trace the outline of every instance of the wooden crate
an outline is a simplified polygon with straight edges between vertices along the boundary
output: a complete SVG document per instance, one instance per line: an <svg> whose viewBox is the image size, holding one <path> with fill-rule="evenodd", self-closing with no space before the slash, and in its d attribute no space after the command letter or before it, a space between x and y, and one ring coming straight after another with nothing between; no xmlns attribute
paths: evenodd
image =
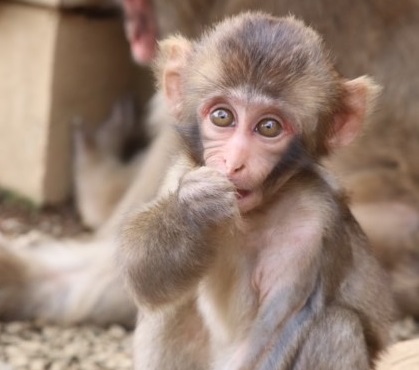
<svg viewBox="0 0 419 370"><path fill-rule="evenodd" d="M120 18L115 16L97 17L88 16L75 12L64 12L54 8L42 7L2 1L0 7L0 186L19 192L39 204L60 202L71 193L71 121L76 116L82 116L91 122L99 122L107 116L113 102L122 94L138 88L138 70L131 61Z"/></svg>

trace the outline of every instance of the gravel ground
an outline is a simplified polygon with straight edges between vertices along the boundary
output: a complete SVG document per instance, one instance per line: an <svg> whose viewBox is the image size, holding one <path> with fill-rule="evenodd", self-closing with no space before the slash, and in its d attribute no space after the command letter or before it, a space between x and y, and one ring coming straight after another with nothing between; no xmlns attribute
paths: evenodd
<svg viewBox="0 0 419 370"><path fill-rule="evenodd" d="M0 370L123 370L132 368L131 353L132 333L118 326L103 328L92 326L62 327L54 326L39 322L22 322L0 323ZM60 207L37 210L32 206L0 192L0 233L9 238L25 239L29 241L44 236L57 238L64 237L77 237L86 233L70 203ZM393 328L392 333L393 341L404 340L419 336L419 323L408 317L396 323Z"/></svg>
<svg viewBox="0 0 419 370"><path fill-rule="evenodd" d="M107 329L90 326L71 327L65 328L34 322L15 322L7 324L0 324L0 370L107 370L132 369L131 352L132 335L119 326L113 326Z"/></svg>

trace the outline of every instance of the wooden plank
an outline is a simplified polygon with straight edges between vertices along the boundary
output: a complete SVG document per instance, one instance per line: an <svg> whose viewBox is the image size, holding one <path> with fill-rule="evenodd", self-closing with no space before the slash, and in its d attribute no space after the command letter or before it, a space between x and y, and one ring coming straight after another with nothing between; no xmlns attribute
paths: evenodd
<svg viewBox="0 0 419 370"><path fill-rule="evenodd" d="M97 124L107 117L113 104L121 95L137 90L137 69L131 60L120 17L94 17L72 12L63 12L53 8L31 6L15 2L0 2L0 54L0 186L17 192L40 204L60 202L69 196L71 189L71 121L76 116L82 116L90 123Z"/></svg>

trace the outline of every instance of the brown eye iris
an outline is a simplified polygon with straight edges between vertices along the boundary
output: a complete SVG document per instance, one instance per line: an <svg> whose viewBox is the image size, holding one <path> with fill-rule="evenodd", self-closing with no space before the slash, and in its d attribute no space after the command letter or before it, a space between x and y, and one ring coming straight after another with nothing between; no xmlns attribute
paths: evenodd
<svg viewBox="0 0 419 370"><path fill-rule="evenodd" d="M234 119L232 112L229 110L220 108L215 110L210 114L210 119L213 124L220 127L227 127L231 125L233 123Z"/></svg>
<svg viewBox="0 0 419 370"><path fill-rule="evenodd" d="M281 134L283 130L283 128L281 124L277 120L271 119L264 119L257 124L256 128L257 132L266 137L275 137Z"/></svg>

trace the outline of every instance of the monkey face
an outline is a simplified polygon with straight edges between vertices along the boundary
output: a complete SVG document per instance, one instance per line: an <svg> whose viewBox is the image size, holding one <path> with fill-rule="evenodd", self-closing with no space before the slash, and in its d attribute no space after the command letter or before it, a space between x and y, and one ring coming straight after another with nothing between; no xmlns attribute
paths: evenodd
<svg viewBox="0 0 419 370"><path fill-rule="evenodd" d="M349 144L361 129L367 110L368 102L375 94L376 87L366 78L345 81L335 70L319 36L301 22L291 17L276 19L269 16L245 14L236 18L234 22L224 21L197 41L193 42L181 37L171 38L161 45L161 52L155 70L170 110L176 120L190 154L196 162L220 170L237 188L239 207L242 213L252 210L268 200L299 168L314 165L331 150Z"/></svg>
<svg viewBox="0 0 419 370"><path fill-rule="evenodd" d="M248 212L261 204L265 190L264 185L266 180L286 152L290 142L295 135L294 129L288 122L279 108L277 103L268 98L262 98L252 99L239 93L233 93L229 96L213 97L205 101L199 110L203 150L203 158L206 166L216 169L225 175L234 185L237 190L237 197L239 208L242 213Z"/></svg>

